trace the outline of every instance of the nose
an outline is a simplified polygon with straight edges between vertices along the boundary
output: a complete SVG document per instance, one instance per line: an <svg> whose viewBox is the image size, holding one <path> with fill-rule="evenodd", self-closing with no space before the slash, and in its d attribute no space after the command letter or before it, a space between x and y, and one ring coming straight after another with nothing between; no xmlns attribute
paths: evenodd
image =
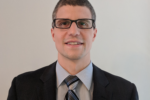
<svg viewBox="0 0 150 100"><path fill-rule="evenodd" d="M77 23L73 22L70 27L68 31L69 35L76 36L80 34L79 29L76 24Z"/></svg>

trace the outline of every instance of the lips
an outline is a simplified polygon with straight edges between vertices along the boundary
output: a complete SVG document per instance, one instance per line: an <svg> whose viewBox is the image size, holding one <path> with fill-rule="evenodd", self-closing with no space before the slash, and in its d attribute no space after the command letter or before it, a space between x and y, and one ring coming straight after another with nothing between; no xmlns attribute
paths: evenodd
<svg viewBox="0 0 150 100"><path fill-rule="evenodd" d="M84 43L76 42L69 42L65 44L75 45L79 45Z"/></svg>
<svg viewBox="0 0 150 100"><path fill-rule="evenodd" d="M77 41L69 41L64 44L73 45L80 45L84 43Z"/></svg>

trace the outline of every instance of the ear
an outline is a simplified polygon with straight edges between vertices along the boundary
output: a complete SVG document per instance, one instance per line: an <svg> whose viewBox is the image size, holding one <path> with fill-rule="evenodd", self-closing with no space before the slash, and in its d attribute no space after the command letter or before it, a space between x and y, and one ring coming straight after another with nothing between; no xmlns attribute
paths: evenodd
<svg viewBox="0 0 150 100"><path fill-rule="evenodd" d="M54 32L54 28L51 28L51 35L54 42L55 42L55 38L54 38L55 36Z"/></svg>
<svg viewBox="0 0 150 100"><path fill-rule="evenodd" d="M94 29L93 37L92 41L94 41L96 37L97 33L97 28Z"/></svg>

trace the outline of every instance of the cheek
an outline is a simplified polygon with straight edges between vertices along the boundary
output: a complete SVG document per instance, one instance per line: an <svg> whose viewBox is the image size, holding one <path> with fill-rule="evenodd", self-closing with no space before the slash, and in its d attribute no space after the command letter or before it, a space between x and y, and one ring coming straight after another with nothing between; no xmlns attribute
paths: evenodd
<svg viewBox="0 0 150 100"><path fill-rule="evenodd" d="M87 41L86 39L87 43L87 48L90 49L91 49L91 48L93 41L93 35L89 34L91 35L89 35L86 37Z"/></svg>
<svg viewBox="0 0 150 100"><path fill-rule="evenodd" d="M85 39L87 42L91 44L93 40L93 36L90 32L89 34L86 34Z"/></svg>
<svg viewBox="0 0 150 100"><path fill-rule="evenodd" d="M61 45L63 40L62 41L60 37L55 37L55 41L56 45L60 46Z"/></svg>
<svg viewBox="0 0 150 100"><path fill-rule="evenodd" d="M59 34L55 34L54 39L55 37L55 45L58 47L56 48L60 48L63 44L63 40L64 42L63 37L63 36Z"/></svg>
<svg viewBox="0 0 150 100"><path fill-rule="evenodd" d="M54 38L56 42L59 41L59 40L61 36L58 34L59 32L55 30L54 37Z"/></svg>
<svg viewBox="0 0 150 100"><path fill-rule="evenodd" d="M90 34L88 37L87 35L84 39L85 43L85 47L86 49L90 49L92 44L92 39Z"/></svg>

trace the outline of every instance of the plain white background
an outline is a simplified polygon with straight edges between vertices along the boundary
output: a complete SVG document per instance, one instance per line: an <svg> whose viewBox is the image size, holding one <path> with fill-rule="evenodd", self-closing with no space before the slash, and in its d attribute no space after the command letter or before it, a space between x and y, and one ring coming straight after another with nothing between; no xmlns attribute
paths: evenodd
<svg viewBox="0 0 150 100"><path fill-rule="evenodd" d="M140 100L150 100L150 72L149 74L150 68L150 0L90 0L95 9L97 15L97 19L96 23L98 31L97 36L92 48L91 53L91 60L100 68L111 73L124 78L136 84L139 94ZM11 83L12 79L16 76L22 73L29 71L35 70L44 66L48 65L53 62L57 60L57 51L51 37L50 29L51 29L52 18L51 16L55 5L58 0L0 0L0 100L6 100Z"/></svg>

